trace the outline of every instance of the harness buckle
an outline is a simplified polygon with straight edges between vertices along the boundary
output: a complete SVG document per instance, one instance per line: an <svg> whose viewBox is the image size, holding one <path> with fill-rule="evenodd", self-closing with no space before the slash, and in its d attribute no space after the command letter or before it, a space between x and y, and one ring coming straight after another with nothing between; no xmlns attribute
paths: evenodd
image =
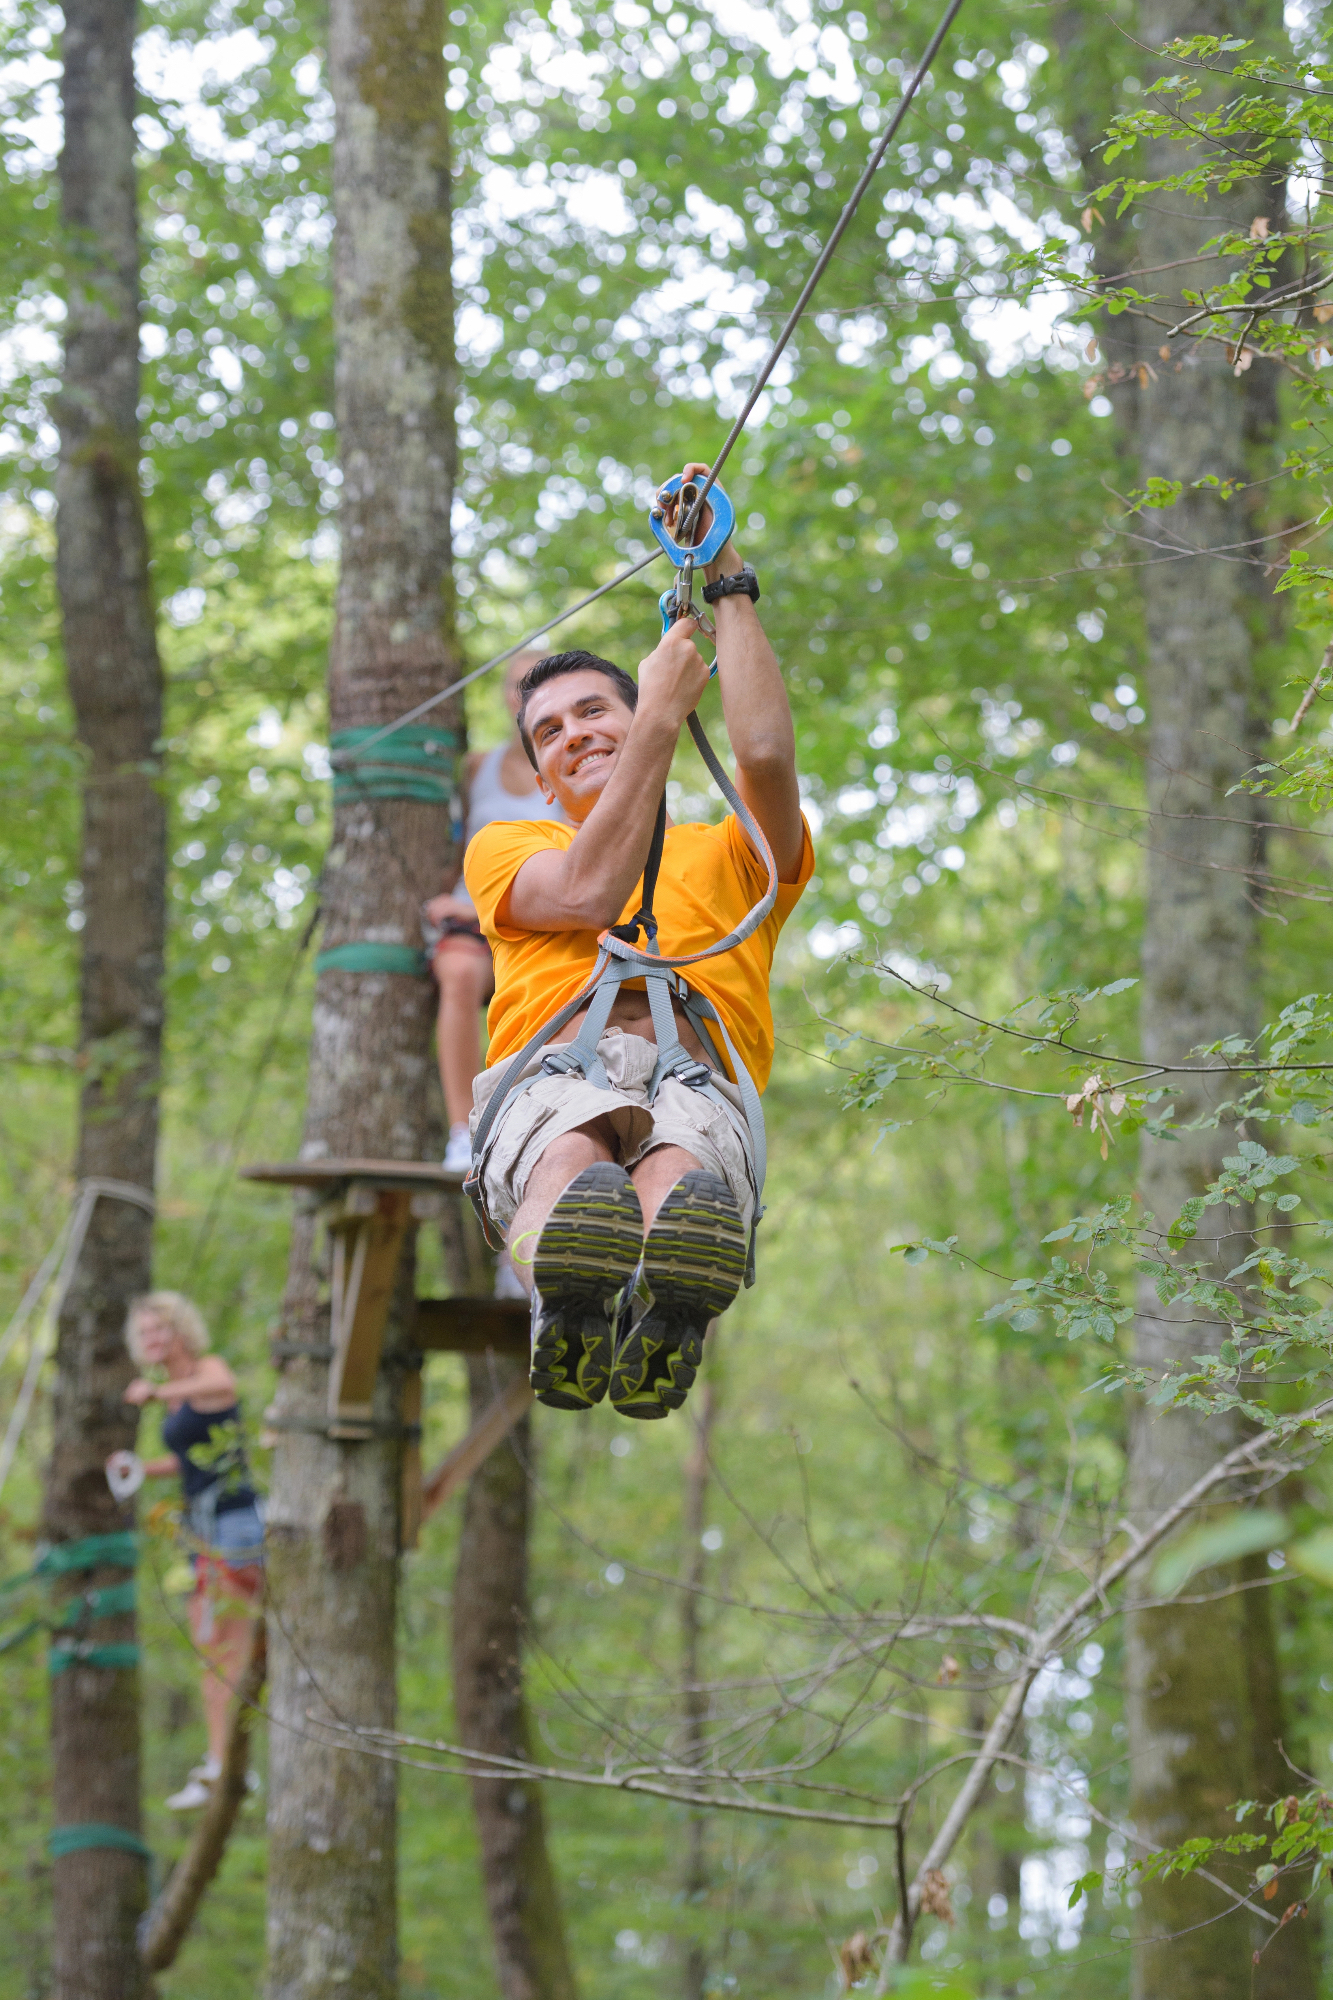
<svg viewBox="0 0 1333 2000"><path fill-rule="evenodd" d="M679 1058L663 1072L664 1077L669 1076L691 1088L697 1088L711 1081L712 1073L710 1066L687 1054L683 1058Z"/></svg>
<svg viewBox="0 0 1333 2000"><path fill-rule="evenodd" d="M541 1071L549 1075L577 1073L586 1076L584 1061L575 1044L568 1044L543 1053L540 1064Z"/></svg>

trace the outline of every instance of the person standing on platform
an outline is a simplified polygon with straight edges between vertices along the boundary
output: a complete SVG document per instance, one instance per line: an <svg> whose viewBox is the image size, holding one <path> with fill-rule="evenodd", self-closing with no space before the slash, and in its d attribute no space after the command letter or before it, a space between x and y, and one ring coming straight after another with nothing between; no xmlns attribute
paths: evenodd
<svg viewBox="0 0 1333 2000"><path fill-rule="evenodd" d="M264 1583L264 1527L259 1497L250 1477L241 1434L241 1414L234 1374L219 1356L209 1353L208 1331L196 1306L180 1292L158 1291L132 1301L125 1335L131 1357L141 1369L160 1371L162 1379L135 1378L125 1391L124 1400L140 1408L155 1400L167 1406L161 1434L168 1453L144 1464L144 1478L180 1475L195 1583L189 1611L190 1630L203 1664L201 1687L207 1738L206 1760L191 1771L183 1788L166 1800L169 1810L182 1811L205 1805L222 1768L230 1701L250 1653L254 1608L262 1602Z"/></svg>
<svg viewBox="0 0 1333 2000"><path fill-rule="evenodd" d="M449 1137L443 1165L464 1173L471 1164L470 1118L473 1105L473 1081L482 1068L480 1013L494 995L492 956L463 877L461 854L451 887L427 903L424 913L435 939L431 947L431 970L438 987L437 1050L449 1126ZM567 823L563 808L547 800L515 726L504 743L491 751L470 753L466 768L466 845L485 827L496 821L551 820ZM517 718L519 682L541 655L527 651L510 660L506 669L504 699L511 715Z"/></svg>

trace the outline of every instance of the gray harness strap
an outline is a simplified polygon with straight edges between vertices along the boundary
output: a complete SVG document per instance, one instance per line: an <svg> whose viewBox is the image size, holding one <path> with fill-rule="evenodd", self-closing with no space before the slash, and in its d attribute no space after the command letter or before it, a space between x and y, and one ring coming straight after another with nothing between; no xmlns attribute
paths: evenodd
<svg viewBox="0 0 1333 2000"><path fill-rule="evenodd" d="M702 952L664 958L651 933L645 950L608 931L600 936L598 957L588 982L511 1059L484 1109L473 1136L472 1167L463 1185L490 1239L481 1183L487 1150L501 1114L543 1074L578 1074L600 1089L611 1087L597 1049L624 981L644 978L659 1053L647 1091L650 1104L667 1076L725 1106L726 1100L712 1082L712 1069L687 1050L681 1040L672 998L674 994L705 1046L718 1046L710 1031L716 1027L734 1073L751 1142L756 1192L746 1271L746 1284L755 1282L755 1234L766 1173L766 1137L761 1097L718 1011L704 995L691 991L677 970L714 958L747 940L770 914L777 896L777 872L769 844L713 750L696 713L688 716L689 731L706 765L767 873L764 893L733 931ZM576 1038L550 1049L551 1039L584 1007L588 1009ZM535 1056L544 1050L537 1068L524 1075Z"/></svg>

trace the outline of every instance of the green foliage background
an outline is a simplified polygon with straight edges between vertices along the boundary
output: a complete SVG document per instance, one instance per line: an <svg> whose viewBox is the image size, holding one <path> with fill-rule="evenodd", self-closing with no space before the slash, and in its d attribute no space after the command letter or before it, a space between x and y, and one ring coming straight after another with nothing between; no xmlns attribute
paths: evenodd
<svg viewBox="0 0 1333 2000"><path fill-rule="evenodd" d="M820 870L784 940L776 999L782 1045L769 1101L775 1159L759 1286L729 1314L710 1364L721 1396L704 1655L717 1679L797 1670L842 1622L927 1601L1013 1614L1060 1582L1045 1566L1055 1513L1074 1552L1115 1516L1124 1406L1088 1390L1100 1359L982 1316L1014 1277L1043 1269L1045 1233L1132 1188L1133 1145L1100 1154L1052 1098L893 1085L868 1117L841 1109L850 1031L894 1043L924 1011L897 973L988 1014L1049 987L1102 985L1135 973L1141 852L1138 604L1108 415L1083 394L1084 352L1007 307L1006 256L1078 227L1071 119L1109 119L1129 64L1121 41L1063 73L1026 12L976 5L834 266L788 371L727 476L791 688ZM158 1279L198 1295L256 1419L270 1396L264 1340L282 1294L285 1209L235 1178L237 1160L289 1153L299 1132L317 878L328 826L322 685L337 547L327 260L329 115L314 7L165 0L146 22L141 52L146 478L169 689L173 917ZM920 9L792 4L771 14L559 0L547 12L461 5L448 16L457 151L463 474L457 530L463 637L474 664L647 548L644 508L654 481L721 438L717 398L745 380L835 214L929 21ZM67 1206L75 1100L78 779L53 601L51 480L59 282L50 162L59 19L46 6L10 0L6 81L4 487L2 507L0 1035L0 1304L15 1303ZM697 1907L681 1900L684 1812L668 1805L552 1786L547 1802L576 1961L588 2000L663 1993L687 1936L706 1939L713 1992L770 1996L831 1991L836 1944L892 1907L890 1840L715 1814L709 1833L715 1886ZM547 1754L597 1760L591 1697L637 1722L662 1708L678 1649L681 1495L688 1426L640 1427L616 1457L613 1419L539 1419L531 1696ZM1115 1626L1043 1681L1028 1740L1067 1788L1036 1778L993 1793L958 1858L954 1928L925 1923L925 1952L977 1991L1091 1999L1125 1989L1127 1908L1112 1890L1069 1919L1059 1887L1116 1846L1077 1804L1088 1773L1102 1814L1123 1805L1118 1639ZM469 1804L459 1780L402 1770L403 1992L475 2000L494 1991ZM0 1681L0 1995L47 1991L43 1664L35 1652L7 1656ZM995 1649L905 1648L890 1709L852 1730L823 1773L858 1792L891 1794L986 1717ZM168 1858L182 1837L159 1803L199 1752L195 1677L165 1540L145 1575L147 1791L152 1842ZM164 1996L224 2000L256 1992L262 1963L263 1806L254 1805ZM402 1727L449 1736L448 1621L456 1514L442 1514L404 1567ZM1314 1588L1290 1579L1277 1595L1297 1757L1325 1772L1333 1730L1320 1663L1328 1617ZM1275 1005L1320 984L1328 927L1317 902L1284 905L1266 966ZM568 632L630 663L651 644L660 575L651 569ZM43 1428L41 1406L0 1515L10 1569L29 1559ZM443 1358L429 1371L428 1457L460 1433L461 1383ZM1273 714L1312 666L1301 634L1263 654ZM1131 991L1097 1002L1088 1019L1115 1049L1134 1046ZM676 812L715 812L699 767L680 758ZM959 1240L967 1265L888 1254L924 1237ZM484 683L470 712L476 741L497 740L501 716ZM939 1815L948 1785L922 1798L911 1842ZM788 1748L809 1718L776 1725Z"/></svg>

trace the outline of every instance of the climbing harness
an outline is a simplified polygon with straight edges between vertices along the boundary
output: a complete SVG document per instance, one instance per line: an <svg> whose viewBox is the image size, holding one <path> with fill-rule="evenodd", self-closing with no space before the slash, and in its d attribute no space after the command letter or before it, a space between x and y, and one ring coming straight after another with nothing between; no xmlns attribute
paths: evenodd
<svg viewBox="0 0 1333 2000"><path fill-rule="evenodd" d="M726 1106L710 1066L691 1054L681 1041L673 997L705 1046L717 1049L716 1029L734 1074L751 1143L756 1195L747 1255L746 1284L755 1282L755 1231L760 1218L766 1167L766 1139L761 1097L713 1003L679 977L680 971L725 953L750 938L771 912L777 895L777 872L769 843L714 752L696 712L691 711L686 724L703 761L766 871L765 891L736 928L705 950L671 958L661 955L653 903L666 835L666 797L660 799L644 873L641 905L632 920L601 932L597 959L586 985L512 1057L482 1114L473 1137L473 1164L463 1186L490 1237L482 1187L488 1145L503 1112L542 1075L577 1074L600 1089L611 1087L597 1048L623 984L643 977L659 1054L646 1091L651 1102L667 1077ZM660 489L649 518L653 533L679 566L677 582L661 599L664 630L683 615L700 621L690 597L694 564L719 554L734 524L734 511L720 488L713 487L714 519L697 545L676 542L670 523L692 503L679 474ZM550 1049L546 1045L586 1005L587 1013L576 1038ZM539 1053L538 1067L524 1074Z"/></svg>

